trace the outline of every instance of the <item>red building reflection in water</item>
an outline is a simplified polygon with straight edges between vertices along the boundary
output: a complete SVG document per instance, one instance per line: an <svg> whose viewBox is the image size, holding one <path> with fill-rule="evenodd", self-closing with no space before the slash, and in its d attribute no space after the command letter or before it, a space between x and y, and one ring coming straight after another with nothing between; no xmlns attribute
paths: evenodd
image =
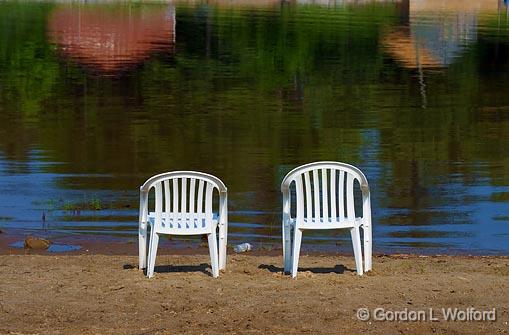
<svg viewBox="0 0 509 335"><path fill-rule="evenodd" d="M49 36L63 54L90 69L101 73L113 75L126 70L144 61L154 52L173 52L175 41L175 10L173 6L152 6L145 8L127 6L75 5L56 8L49 21Z"/></svg>

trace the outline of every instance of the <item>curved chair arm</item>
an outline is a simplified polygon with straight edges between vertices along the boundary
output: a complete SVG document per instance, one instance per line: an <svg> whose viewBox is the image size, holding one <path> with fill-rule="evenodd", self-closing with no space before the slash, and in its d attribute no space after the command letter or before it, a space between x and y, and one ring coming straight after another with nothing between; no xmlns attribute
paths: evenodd
<svg viewBox="0 0 509 335"><path fill-rule="evenodd" d="M371 215L370 194L370 190L366 180L366 184L361 184L360 187L362 194L363 217L364 224L368 220L370 223L371 219Z"/></svg>
<svg viewBox="0 0 509 335"><path fill-rule="evenodd" d="M286 222L291 219L291 208L290 193L289 188L286 188L282 190L283 198L283 222Z"/></svg>
<svg viewBox="0 0 509 335"><path fill-rule="evenodd" d="M363 216L362 221L364 252L364 271L370 271L372 268L372 221L371 214L370 193L369 188L366 184L364 188L361 185L362 195Z"/></svg>
<svg viewBox="0 0 509 335"><path fill-rule="evenodd" d="M227 202L228 202L227 198L227 194L226 190L223 192L219 192L219 216L218 220L220 224L227 225L228 221L228 217Z"/></svg>
<svg viewBox="0 0 509 335"><path fill-rule="evenodd" d="M224 270L226 266L226 259L227 241L228 219L227 191L225 186L223 191L219 190L219 216L218 220L219 228L219 269Z"/></svg>
<svg viewBox="0 0 509 335"><path fill-rule="evenodd" d="M283 198L282 230L283 254L284 273L289 272L291 267L291 228L290 224L291 216L291 207L290 192L289 187L282 188Z"/></svg>
<svg viewBox="0 0 509 335"><path fill-rule="evenodd" d="M148 190L144 190L141 186L140 189L140 195L139 218L139 269L146 268L147 262L147 230L148 202Z"/></svg>
<svg viewBox="0 0 509 335"><path fill-rule="evenodd" d="M369 187L366 185L365 187L361 186L362 196L362 202L363 212L362 225L365 226L370 226L371 224L371 213L370 194Z"/></svg>

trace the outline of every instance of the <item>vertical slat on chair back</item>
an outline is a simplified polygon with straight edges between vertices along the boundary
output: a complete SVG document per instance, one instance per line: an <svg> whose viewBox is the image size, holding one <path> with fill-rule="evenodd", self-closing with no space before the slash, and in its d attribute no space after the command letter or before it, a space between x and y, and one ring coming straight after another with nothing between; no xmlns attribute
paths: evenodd
<svg viewBox="0 0 509 335"><path fill-rule="evenodd" d="M183 220L193 216L197 216L211 220L213 215L213 196L215 185L204 179L187 177L174 177L159 181L154 184L155 194L155 206L156 222L162 223L163 217L167 223L171 220ZM187 228L181 226L177 228Z"/></svg>
<svg viewBox="0 0 509 335"><path fill-rule="evenodd" d="M165 207L165 218L166 222L169 222L170 218L171 218L169 208L170 208L171 200L170 181L168 180L164 180L164 191Z"/></svg>
<svg viewBox="0 0 509 335"><path fill-rule="evenodd" d="M346 190L345 194L346 200L347 213L345 215L348 219L349 220L355 220L354 193L354 186L353 188L355 178L351 174L347 174L346 186Z"/></svg>
<svg viewBox="0 0 509 335"><path fill-rule="evenodd" d="M339 181L338 186L339 184L340 188L338 191L338 208L339 216L338 216L340 220L344 220L345 216L344 215L344 207L345 202L344 191L344 182L345 172L340 170L339 172L338 170L339 176Z"/></svg>
<svg viewBox="0 0 509 335"><path fill-rule="evenodd" d="M197 213L202 213L203 205L203 200L202 202L203 196L203 190L205 182L203 180L199 180L198 190L197 199Z"/></svg>
<svg viewBox="0 0 509 335"><path fill-rule="evenodd" d="M324 222L323 223L347 220L355 220L354 182L358 179L352 174L337 168L332 168L316 167L315 169L307 170L295 176L293 180L295 184L296 208L296 220L310 222L313 218L315 223Z"/></svg>
<svg viewBox="0 0 509 335"><path fill-rule="evenodd" d="M155 186L155 207L156 219L155 217L156 222L161 222L163 208L162 203L163 198L162 193L162 188L161 183L157 183Z"/></svg>
<svg viewBox="0 0 509 335"><path fill-rule="evenodd" d="M180 206L181 206L179 213L180 212L185 215L187 212L187 178L185 177L180 179L181 183L181 202Z"/></svg>
<svg viewBox="0 0 509 335"><path fill-rule="evenodd" d="M172 181L173 191L172 189L173 201L173 207L172 207L170 212L172 212L174 216L179 215L176 213L179 213L179 193L178 182L178 178L173 178ZM169 207L165 209L168 211L171 209Z"/></svg>

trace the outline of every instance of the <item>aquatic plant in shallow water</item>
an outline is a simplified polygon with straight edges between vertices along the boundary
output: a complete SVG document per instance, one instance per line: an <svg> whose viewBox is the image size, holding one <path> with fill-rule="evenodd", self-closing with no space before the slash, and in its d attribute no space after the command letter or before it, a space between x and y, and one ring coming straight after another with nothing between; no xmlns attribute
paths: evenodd
<svg viewBox="0 0 509 335"><path fill-rule="evenodd" d="M88 199L86 195L83 197L83 201L79 202L75 201L67 201L62 205L61 209L67 211L72 211L93 210L97 210L95 211L101 210L106 208L104 205L102 200L94 195Z"/></svg>

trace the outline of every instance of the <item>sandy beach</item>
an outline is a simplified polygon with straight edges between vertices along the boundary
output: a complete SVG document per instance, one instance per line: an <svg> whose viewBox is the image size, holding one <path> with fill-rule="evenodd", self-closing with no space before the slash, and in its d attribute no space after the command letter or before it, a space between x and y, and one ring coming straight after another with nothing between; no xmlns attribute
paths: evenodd
<svg viewBox="0 0 509 335"><path fill-rule="evenodd" d="M353 257L330 255L302 256L298 278L294 280L281 273L281 256L229 255L227 270L217 279L211 278L208 255L162 255L158 257L155 278L147 279L136 267L137 257L117 255L4 255L0 256L0 334L174 334L179 333L202 334L244 333L277 334L295 333L392 334L506 334L509 330L509 257L499 257L380 255L374 258L373 272L361 277L355 275ZM479 311L496 309L496 321L444 321L441 309L449 307L467 311L469 307ZM403 321L397 322L374 320L373 312L376 308L383 309L384 313L399 311L426 311L426 320L413 322ZM358 308L367 308L371 315L370 321L360 321L356 315ZM433 315L436 321L429 321L429 309Z"/></svg>

